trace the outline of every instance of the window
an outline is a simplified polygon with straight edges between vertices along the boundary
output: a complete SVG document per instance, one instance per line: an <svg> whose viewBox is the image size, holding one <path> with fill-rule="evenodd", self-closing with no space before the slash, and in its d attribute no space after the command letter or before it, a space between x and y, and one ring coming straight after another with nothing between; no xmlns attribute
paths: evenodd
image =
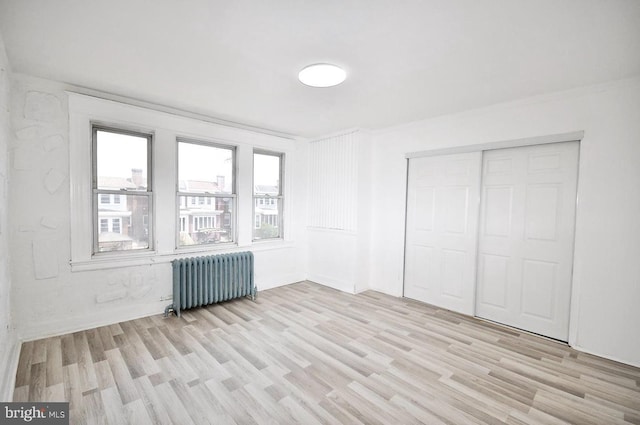
<svg viewBox="0 0 640 425"><path fill-rule="evenodd" d="M193 223L192 229L181 230L178 235L178 247L223 243L230 243L235 241L235 230L232 218L236 201L235 184L235 148L233 147L202 142L178 139L178 175L177 194L179 205L186 204L186 197L191 199L189 207L181 210L180 214ZM228 225L220 226L226 220L220 217L229 217Z"/></svg>
<svg viewBox="0 0 640 425"><path fill-rule="evenodd" d="M283 237L282 221L283 199L282 183L283 181L283 164L284 154L255 150L253 157L254 214L254 221L253 240L259 240L281 238Z"/></svg>
<svg viewBox="0 0 640 425"><path fill-rule="evenodd" d="M93 143L92 180L94 207L94 237L93 250L94 254L106 252L138 250L147 250L151 248L150 242L151 224L144 220L145 216L151 217L152 195L151 186L151 135L116 129L94 126L92 130Z"/></svg>

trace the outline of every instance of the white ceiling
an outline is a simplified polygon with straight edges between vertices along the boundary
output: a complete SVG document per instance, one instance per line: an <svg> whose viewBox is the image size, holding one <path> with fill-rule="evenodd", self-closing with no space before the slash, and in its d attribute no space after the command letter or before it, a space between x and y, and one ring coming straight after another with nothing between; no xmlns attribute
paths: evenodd
<svg viewBox="0 0 640 425"><path fill-rule="evenodd" d="M13 71L60 81L291 134L312 137L351 127L377 128L511 100L640 74L640 0L369 0L146 0L0 0L0 29ZM297 82L297 72L308 64L327 61L345 67L349 78L337 87L326 89L310 88Z"/></svg>

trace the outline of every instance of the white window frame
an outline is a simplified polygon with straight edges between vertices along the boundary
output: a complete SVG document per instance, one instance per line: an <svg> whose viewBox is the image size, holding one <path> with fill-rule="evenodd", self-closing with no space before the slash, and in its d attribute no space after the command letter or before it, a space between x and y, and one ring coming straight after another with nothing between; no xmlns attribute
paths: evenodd
<svg viewBox="0 0 640 425"><path fill-rule="evenodd" d="M252 242L258 242L280 240L284 239L284 202L285 154L286 153L254 148L252 156L252 174L253 210L254 224L252 234ZM268 195L256 195L255 190L255 154L273 156L279 158L279 167L278 194L274 196ZM261 205L266 205L268 200L275 200L279 204L278 217L278 237L254 239L255 230L262 227L262 222L259 227L255 227L256 207L259 201Z"/></svg>
<svg viewBox="0 0 640 425"><path fill-rule="evenodd" d="M221 143L181 137L177 137L175 150L176 154L175 158L176 164L176 183L177 227L175 243L176 250L190 250L197 248L216 246L220 246L237 245L238 237L237 221L235 217L238 210L237 183L237 146ZM180 143L185 143L198 145L207 147L230 150L232 157L232 180L231 193L206 193L183 191L180 190L179 179L179 147ZM217 205L216 198L232 198L231 231L230 229L231 241L208 243L203 243L188 245L180 245L180 210L179 206L181 197L192 198L192 206L197 197L196 207L212 205ZM215 224L215 219L211 216L193 216L193 232L197 231L202 228L212 227L207 225L209 218L212 225ZM211 200L210 204L207 200Z"/></svg>
<svg viewBox="0 0 640 425"><path fill-rule="evenodd" d="M302 224L292 213L302 202L299 198L304 196L304 191L292 184L290 180L305 173L292 166L301 151L299 142L289 137L219 123L180 111L162 111L140 103L136 105L66 90L69 121L69 158L70 222L74 224L69 227L70 257L71 273L167 263L188 253L195 255L228 251L236 248L266 250L297 246L298 241L292 239ZM91 123L153 134L152 160L154 165L153 188L152 222L154 235L150 235L154 249L147 251L133 250L129 252L103 253L93 257L93 207L91 144ZM233 245L221 244L200 245L176 250L177 219L175 182L176 178L176 137L184 137L237 147L236 168L236 198L230 218L237 242ZM252 240L253 228L253 190L252 165L254 148L285 153L283 192L285 196L282 239L266 239L254 244Z"/></svg>
<svg viewBox="0 0 640 425"><path fill-rule="evenodd" d="M125 255L133 253L148 252L153 251L153 239L154 232L152 219L149 220L148 227L148 247L139 249L99 251L99 236L100 232L99 211L99 205L105 205L101 202L104 195L109 196L109 205L113 205L114 195L124 195L125 199L127 195L132 196L145 196L149 198L147 202L150 218L153 213L153 194L152 190L153 184L153 142L153 134L149 132L141 132L115 126L105 125L97 123L91 123L91 168L93 199L93 246L92 255L93 257L105 255ZM137 190L128 191L123 188L119 190L111 189L102 189L98 188L97 164L97 135L98 131L139 137L147 140L147 186L146 191ZM122 220L118 219L120 222L120 234L122 234ZM113 228L113 219L110 222L110 232Z"/></svg>

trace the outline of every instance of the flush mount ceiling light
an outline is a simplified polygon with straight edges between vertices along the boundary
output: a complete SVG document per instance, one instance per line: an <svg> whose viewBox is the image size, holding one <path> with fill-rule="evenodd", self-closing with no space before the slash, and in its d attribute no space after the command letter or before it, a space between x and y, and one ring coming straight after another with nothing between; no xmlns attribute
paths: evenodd
<svg viewBox="0 0 640 425"><path fill-rule="evenodd" d="M298 77L303 84L313 87L330 87L335 86L343 82L346 78L346 72L341 68L333 64L321 63L320 63L307 66L300 71Z"/></svg>

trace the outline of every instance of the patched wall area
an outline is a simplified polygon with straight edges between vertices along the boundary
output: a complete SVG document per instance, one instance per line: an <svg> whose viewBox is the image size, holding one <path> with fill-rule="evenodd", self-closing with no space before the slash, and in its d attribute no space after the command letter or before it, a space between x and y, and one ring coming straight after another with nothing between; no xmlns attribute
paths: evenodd
<svg viewBox="0 0 640 425"><path fill-rule="evenodd" d="M65 91L62 85L17 75L12 86L12 119L13 135L9 147L11 162L12 183L10 189L12 219L10 224L12 256L11 266L14 285L13 315L22 336L28 338L39 333L33 329L54 329L59 326L56 322L67 322L75 317L100 317L104 294L112 292L122 293L110 276L101 277L91 273L71 273L69 263L69 231L71 224L69 218L69 181L68 116ZM111 296L112 301L124 298Z"/></svg>
<svg viewBox="0 0 640 425"><path fill-rule="evenodd" d="M69 160L69 139L67 95L62 84L20 75L14 79L12 94L12 107L13 135L9 148L11 158L13 179L10 191L12 218L10 229L12 254L11 266L14 285L13 312L20 336L25 340L116 321L120 318L140 316L161 312L168 301L160 299L171 293L170 264L166 263L149 266L129 267L111 270L70 271L70 228L75 225L70 220Z"/></svg>

